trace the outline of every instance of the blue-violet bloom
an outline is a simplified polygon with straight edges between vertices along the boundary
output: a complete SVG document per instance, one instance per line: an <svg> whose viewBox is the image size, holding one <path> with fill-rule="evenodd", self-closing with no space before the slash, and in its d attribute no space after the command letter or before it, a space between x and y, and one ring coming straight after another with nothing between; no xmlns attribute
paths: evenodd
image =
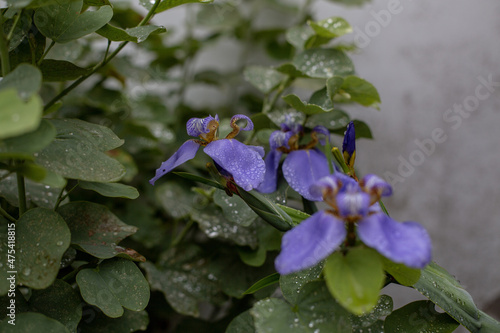
<svg viewBox="0 0 500 333"><path fill-rule="evenodd" d="M253 124L249 117L239 114L231 117L231 127L234 129L223 139L217 138L217 132L219 125L219 119L217 115L215 117L210 116L205 118L193 118L189 119L186 126L188 135L201 138L199 139L191 139L187 141L167 160L157 169L155 177L150 180L150 184L154 185L155 181L172 170L176 167L194 158L200 146L204 147L203 151L212 158L216 166L223 174L232 176L236 184L248 191L256 187L264 180L265 164L263 160L264 154L264 148L256 146L248 146L234 139L239 132L240 128L235 122L242 119L248 123L241 130L253 130Z"/></svg>
<svg viewBox="0 0 500 333"><path fill-rule="evenodd" d="M269 141L271 150L267 155L265 159L266 168L265 179L257 189L261 193L270 193L276 191L279 165L282 156L285 152L287 155L283 163L282 169L284 177L290 186L302 196L308 200L317 201L322 201L321 195L314 195L310 193L309 188L316 181L330 173L327 159L323 152L315 147L318 142L324 145L324 141L318 138L318 134L324 135L328 140L330 134L326 128L322 126L318 126L314 128L311 134L312 141L304 145L299 145L300 138L304 135L302 125L298 124L288 118L281 125L281 130L275 131L271 134Z"/></svg>
<svg viewBox="0 0 500 333"><path fill-rule="evenodd" d="M343 156L346 163L350 168L354 168L355 154L356 149L355 142L355 130L353 121L351 121L347 126L347 128L344 134L343 147L342 145Z"/></svg>
<svg viewBox="0 0 500 333"><path fill-rule="evenodd" d="M282 239L281 252L274 263L279 274L288 274L314 266L334 252L349 235L346 228L347 224L354 224L359 238L364 244L375 249L381 254L395 263L401 263L409 267L421 269L431 261L431 243L429 235L421 225L415 222L408 222L400 223L391 218L382 211L378 202L381 197L392 195L392 189L390 185L376 175L367 175L359 183L344 174L338 172L321 179L311 187L311 192L321 195L330 208L316 213L285 234Z"/></svg>

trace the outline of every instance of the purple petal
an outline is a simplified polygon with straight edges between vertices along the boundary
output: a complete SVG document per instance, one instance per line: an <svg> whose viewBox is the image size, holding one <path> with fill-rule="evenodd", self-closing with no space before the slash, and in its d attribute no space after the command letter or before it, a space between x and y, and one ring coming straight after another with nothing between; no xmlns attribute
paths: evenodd
<svg viewBox="0 0 500 333"><path fill-rule="evenodd" d="M340 172L335 172L334 174L328 175L320 179L312 185L311 184L310 191L311 195L316 196L322 196L323 192L327 192L332 195L336 195L340 191L345 191L347 185L352 184L357 185L356 181L350 177Z"/></svg>
<svg viewBox="0 0 500 333"><path fill-rule="evenodd" d="M261 157L262 158L264 158L265 154L265 151L263 147L259 146L247 145L248 148L252 149L258 153Z"/></svg>
<svg viewBox="0 0 500 333"><path fill-rule="evenodd" d="M258 191L262 193L271 193L277 190L277 177L279 164L282 154L279 150L271 150L266 157L264 161L265 161L266 169L265 173L264 180L257 188Z"/></svg>
<svg viewBox="0 0 500 333"><path fill-rule="evenodd" d="M330 141L330 135L329 131L326 127L318 125L319 126L314 127L313 132L315 132L319 134L323 134L321 135L325 137L324 138L322 137L319 138L319 141L321 145L326 145L325 138L329 140L327 141Z"/></svg>
<svg viewBox="0 0 500 333"><path fill-rule="evenodd" d="M330 173L327 159L321 151L309 149L311 150L299 150L290 152L283 163L283 174L289 185L302 196L308 200L317 201L321 201L323 196L311 194L309 190L311 186L320 179Z"/></svg>
<svg viewBox="0 0 500 333"><path fill-rule="evenodd" d="M211 116L204 118L190 118L186 124L186 127L188 135L195 137L197 137L201 135L201 134L205 134L210 132L210 128L208 126L212 120L214 120L218 122L218 116L217 114L215 118Z"/></svg>
<svg viewBox="0 0 500 333"><path fill-rule="evenodd" d="M313 266L330 255L342 242L346 236L345 222L324 211L319 211L288 232L283 236L281 247L281 252L275 260L275 267L280 274L287 274L299 271Z"/></svg>
<svg viewBox="0 0 500 333"><path fill-rule="evenodd" d="M240 114L236 114L238 115L234 115L231 119L231 121L232 127L238 120L243 119L247 121L246 125L244 128L240 128L240 130L246 131L253 130L254 126L254 125L250 118L247 116Z"/></svg>
<svg viewBox="0 0 500 333"><path fill-rule="evenodd" d="M338 207L339 213L341 216L346 218L351 217L366 216L368 212L370 205L370 196L366 193L361 191L360 187L356 184L347 184L344 190L337 195L336 199Z"/></svg>
<svg viewBox="0 0 500 333"><path fill-rule="evenodd" d="M296 134L303 131L303 126L299 123L291 116L287 114L283 123L280 124L282 131L290 131Z"/></svg>
<svg viewBox="0 0 500 333"><path fill-rule="evenodd" d="M200 146L193 140L188 140L167 160L161 164L160 168L156 169L156 176L149 181L152 186L158 179L172 170L176 167L195 157L196 153Z"/></svg>
<svg viewBox="0 0 500 333"><path fill-rule="evenodd" d="M255 150L234 139L220 139L210 143L204 148L204 152L208 155L221 167L233 175L235 182L246 191L256 188L264 180L265 168L265 164L260 154Z"/></svg>
<svg viewBox="0 0 500 333"><path fill-rule="evenodd" d="M273 132L272 132L270 137L269 140L270 148L273 149L284 147L289 149L290 148L288 143L290 139L293 135L296 135L294 133L290 131L286 132L280 131L275 131Z"/></svg>
<svg viewBox="0 0 500 333"><path fill-rule="evenodd" d="M396 263L401 263L413 268L424 268L431 260L431 243L430 238L426 230L419 224L415 222L409 222L399 223L383 213L378 213L367 217L358 223L358 234L361 240L367 245L373 248L386 257Z"/></svg>
<svg viewBox="0 0 500 333"><path fill-rule="evenodd" d="M355 150L355 132L354 123L351 121L347 126L347 128L344 134L343 147L343 153L347 152L349 156L352 156Z"/></svg>
<svg viewBox="0 0 500 333"><path fill-rule="evenodd" d="M392 193L392 187L385 181L381 178L377 176L372 174L368 174L361 180L360 184L363 189L370 194L373 193L383 197L386 196L390 196Z"/></svg>

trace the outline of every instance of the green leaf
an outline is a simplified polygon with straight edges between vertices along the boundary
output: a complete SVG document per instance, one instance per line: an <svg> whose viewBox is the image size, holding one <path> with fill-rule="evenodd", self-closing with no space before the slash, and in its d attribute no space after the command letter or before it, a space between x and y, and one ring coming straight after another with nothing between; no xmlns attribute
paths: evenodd
<svg viewBox="0 0 500 333"><path fill-rule="evenodd" d="M481 323L481 330L477 332L489 333L487 332L500 332L500 322L496 320L487 314L480 310L479 311L479 315Z"/></svg>
<svg viewBox="0 0 500 333"><path fill-rule="evenodd" d="M386 318L384 326L384 333L391 333L403 332L408 333L436 333L434 332L451 333L460 325L451 317L445 313L438 313L435 309L435 304L430 301L418 301L407 304L403 307L396 310Z"/></svg>
<svg viewBox="0 0 500 333"><path fill-rule="evenodd" d="M356 76L346 76L340 88L347 97L352 101L360 104L367 107L373 107L379 110L380 97L377 90L372 84L367 81Z"/></svg>
<svg viewBox="0 0 500 333"><path fill-rule="evenodd" d="M31 65L27 64L20 64L11 72L3 78L0 82L0 90L15 88L22 100L28 100L31 96L35 94L40 90L42 81L42 77L41 73L39 69Z"/></svg>
<svg viewBox="0 0 500 333"><path fill-rule="evenodd" d="M95 269L83 269L76 275L76 280L83 298L87 303L94 305L101 309L108 317L115 318L122 316L125 308L135 311L140 311L145 309L149 301L150 293L149 286L140 269L132 262L125 259L116 258L104 261Z"/></svg>
<svg viewBox="0 0 500 333"><path fill-rule="evenodd" d="M302 72L297 68L295 64L291 63L285 63L275 68L277 71L287 75L292 78L308 78L311 77Z"/></svg>
<svg viewBox="0 0 500 333"><path fill-rule="evenodd" d="M322 37L328 38L330 39L338 37L352 32L352 28L347 21L340 17L332 17L330 18L315 22L311 21L308 21L308 25L314 30L316 34Z"/></svg>
<svg viewBox="0 0 500 333"><path fill-rule="evenodd" d="M300 50L304 49L307 42L316 35L315 31L309 26L294 26L287 30L285 36L287 41L297 49Z"/></svg>
<svg viewBox="0 0 500 333"><path fill-rule="evenodd" d="M161 2L155 11L155 13L159 13L172 8L176 7L180 5L191 3L210 3L214 1L212 0L162 0ZM148 0L140 0L140 4L146 8L147 10L151 9L154 2L152 2Z"/></svg>
<svg viewBox="0 0 500 333"><path fill-rule="evenodd" d="M246 67L243 73L245 80L250 83L264 94L268 94L277 88L282 81L286 79L285 75L279 72L274 69L267 67L254 65Z"/></svg>
<svg viewBox="0 0 500 333"><path fill-rule="evenodd" d="M384 266L384 270L395 278L397 282L405 286L411 286L418 282L420 278L421 274L421 270L417 269L409 268L403 264L395 263L388 259L382 256L380 256Z"/></svg>
<svg viewBox="0 0 500 333"><path fill-rule="evenodd" d="M17 167L16 168L16 172L17 172L23 175L23 176L36 182L39 182L45 179L47 173L46 169L38 165L32 163L26 162L21 165Z"/></svg>
<svg viewBox="0 0 500 333"><path fill-rule="evenodd" d="M116 136L109 128L74 119L52 119L51 122L57 129L57 133L56 140L43 150L37 154L36 162L47 169L68 178L96 182L112 182L117 181L125 174L125 168L116 160L104 153L104 152L115 148L123 144L123 141Z"/></svg>
<svg viewBox="0 0 500 333"><path fill-rule="evenodd" d="M82 76L87 74L91 72L91 68L86 69L78 66L68 61L62 60L46 59L40 64L40 68L43 77L43 81L48 82L58 82L62 81L75 80Z"/></svg>
<svg viewBox="0 0 500 333"><path fill-rule="evenodd" d="M56 280L52 285L45 289L41 290L34 290L29 300L29 306L32 311L41 313L60 322L65 325L70 332L75 332L82 317L82 303L80 297L71 286L71 285L61 280Z"/></svg>
<svg viewBox="0 0 500 333"><path fill-rule="evenodd" d="M293 64L299 71L310 77L317 78L329 78L335 75L341 76L345 76L354 74L354 66L350 58L342 51L334 49L313 48L301 52L294 57Z"/></svg>
<svg viewBox="0 0 500 333"><path fill-rule="evenodd" d="M255 333L254 321L253 318L250 313L250 310L248 310L241 313L241 314L237 316L231 321L226 330L225 333Z"/></svg>
<svg viewBox="0 0 500 333"><path fill-rule="evenodd" d="M138 43L145 41L151 34L157 34L166 32L166 28L162 26L148 25L125 29L121 29L113 26L109 24L107 24L95 32L111 41L128 41Z"/></svg>
<svg viewBox="0 0 500 333"><path fill-rule="evenodd" d="M0 114L0 139L3 139L27 133L36 130L40 123L42 115L42 102L39 96L36 95L31 98L25 103L18 95L16 89L0 90L0 105L2 105L2 111Z"/></svg>
<svg viewBox="0 0 500 333"><path fill-rule="evenodd" d="M343 136L345 130L348 123L349 123L350 119L349 115L345 112L339 109L335 109L330 112L326 113L316 114L309 117L306 122L305 127L312 129L319 125L323 126L330 130L339 130ZM357 127L356 130L357 133Z"/></svg>
<svg viewBox="0 0 500 333"><path fill-rule="evenodd" d="M70 333L70 331L61 323L40 313L28 312L18 313L16 316L15 325L9 324L7 320L3 320L0 324L0 331L3 333L38 333L42 332L51 333Z"/></svg>
<svg viewBox="0 0 500 333"><path fill-rule="evenodd" d="M251 225L255 220L258 217L252 209L248 207L244 201L239 197L234 195L232 196L228 196L225 191L220 190L216 190L213 197L214 203L222 209L224 216L227 220L235 223L242 226L247 227Z"/></svg>
<svg viewBox="0 0 500 333"><path fill-rule="evenodd" d="M106 207L95 203L87 202L71 202L60 207L58 211L67 223L71 231L71 244L76 246L80 249L100 259L105 259L120 256L136 260L145 261L144 257L133 250L124 248L117 245L121 240L133 234L137 231L136 227L125 224Z"/></svg>
<svg viewBox="0 0 500 333"><path fill-rule="evenodd" d="M365 248L353 248L345 255L340 252L333 253L326 261L324 272L328 288L337 301L354 314L360 315L372 311L376 304L379 297L379 293L385 280L385 275L383 270L383 266L378 253L371 249Z"/></svg>
<svg viewBox="0 0 500 333"><path fill-rule="evenodd" d="M167 213L174 218L179 218L189 215L194 209L193 204L194 198L194 194L189 187L174 181L166 181L159 186L155 186L155 196L156 200Z"/></svg>
<svg viewBox="0 0 500 333"><path fill-rule="evenodd" d="M248 289L243 293L245 294L252 294L256 292L261 289L279 282L280 278L280 277L279 273L274 273L270 275L261 279L254 284Z"/></svg>
<svg viewBox="0 0 500 333"><path fill-rule="evenodd" d="M296 302L293 308L284 301L280 299L270 298L262 300L256 303L250 311L255 323L256 332L280 333L284 332L295 333L331 332L340 333L352 333L352 327L349 317L349 313L344 309L331 297L323 281L309 282L302 288Z"/></svg>
<svg viewBox="0 0 500 333"><path fill-rule="evenodd" d="M344 78L340 76L335 75L335 76L328 78L326 82L327 93L330 99L333 100L335 95L338 93L341 88L344 81Z"/></svg>
<svg viewBox="0 0 500 333"><path fill-rule="evenodd" d="M374 309L370 312L366 314L359 316L355 315L351 315L350 318L354 329L353 332L361 332L365 329L370 332L369 328L378 323L380 318L388 315L392 313L393 307L393 301L391 297L387 295L381 295ZM372 331L373 332L383 332L381 331Z"/></svg>
<svg viewBox="0 0 500 333"><path fill-rule="evenodd" d="M191 174L184 172L172 172L175 174L182 177L183 178L195 181L223 190L225 190L225 187L218 183L212 180L208 179L192 174Z"/></svg>
<svg viewBox="0 0 500 333"><path fill-rule="evenodd" d="M47 37L58 43L63 43L75 40L96 31L110 21L113 15L113 9L109 6L103 6L94 11L86 11L82 13L83 0L74 0L58 4L42 7L36 10L34 17L35 24L42 34Z"/></svg>
<svg viewBox="0 0 500 333"><path fill-rule="evenodd" d="M104 196L109 197L116 197L132 199L135 199L140 195L136 188L124 184L116 183L106 183L90 182L82 181L78 183L81 188L94 191Z"/></svg>
<svg viewBox="0 0 500 333"><path fill-rule="evenodd" d="M295 304L298 297L300 293L301 288L306 284L312 281L318 280L321 273L323 269L323 263L321 263L312 267L293 273L280 276L280 287L282 291L283 295L288 302Z"/></svg>
<svg viewBox="0 0 500 333"><path fill-rule="evenodd" d="M422 270L420 279L413 287L440 307L469 330L472 332L480 332L481 324L478 310L473 301L469 293L460 285L458 281L445 270L434 262L432 262Z"/></svg>
<svg viewBox="0 0 500 333"><path fill-rule="evenodd" d="M329 109L325 109L318 105L308 103L304 103L299 97L293 94L290 94L283 97L282 97L285 102L295 109L307 115L311 115L320 113L329 112L334 109L333 108Z"/></svg>
<svg viewBox="0 0 500 333"><path fill-rule="evenodd" d="M92 320L87 319L82 321L78 327L78 333L99 333L122 332L127 332L146 331L149 323L149 318L146 311L133 311L125 309L125 310L122 316L118 318L112 318L108 317L98 310L94 308L86 309L87 313L92 315Z"/></svg>
<svg viewBox="0 0 500 333"><path fill-rule="evenodd" d="M71 234L66 224L59 214L51 210L43 208L35 208L24 213L16 224L16 249L23 249L17 253L17 268L19 272L17 282L26 286L36 289L44 289L51 285L54 281L59 271L61 258L68 247L70 243Z"/></svg>
<svg viewBox="0 0 500 333"><path fill-rule="evenodd" d="M258 248L254 250L248 247L240 247L237 249L240 259L247 265L255 267L260 267L265 263L268 251L275 251L280 249L282 233L278 230L274 228L260 219L256 221L258 244Z"/></svg>
<svg viewBox="0 0 500 333"><path fill-rule="evenodd" d="M286 213L290 216L294 224L294 225L298 225L300 223L304 220L310 217L310 215L301 211L284 205L279 204L275 204L279 207Z"/></svg>
<svg viewBox="0 0 500 333"><path fill-rule="evenodd" d="M16 137L10 138L0 141L0 159L5 158L11 158L29 160L33 160L34 158L33 154L41 150L50 144L54 139L56 135L56 128L48 121L43 118L38 128L34 131Z"/></svg>
<svg viewBox="0 0 500 333"><path fill-rule="evenodd" d="M274 124L265 113L260 112L251 116L251 119L254 125L254 129L255 131L259 131L263 129L279 129L279 127Z"/></svg>
<svg viewBox="0 0 500 333"><path fill-rule="evenodd" d="M110 6L111 5L109 1L110 0L84 0L84 4L90 6L99 6L97 7L108 5Z"/></svg>

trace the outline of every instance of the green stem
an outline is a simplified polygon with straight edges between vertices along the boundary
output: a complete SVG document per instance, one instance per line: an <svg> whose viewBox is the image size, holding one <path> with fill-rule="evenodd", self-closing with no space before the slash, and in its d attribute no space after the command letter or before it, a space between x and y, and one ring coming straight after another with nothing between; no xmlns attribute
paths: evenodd
<svg viewBox="0 0 500 333"><path fill-rule="evenodd" d="M25 180L23 175L19 172L16 173L18 191L19 207L19 217L20 217L25 213L27 208L26 197Z"/></svg>
<svg viewBox="0 0 500 333"><path fill-rule="evenodd" d="M172 248L178 245L184 237L191 227L193 225L194 221L193 219L190 219L186 225L184 227L181 232L172 242L170 246Z"/></svg>
<svg viewBox="0 0 500 333"><path fill-rule="evenodd" d="M61 202L67 198L71 192L79 186L79 182L77 182L77 184L72 187L67 193L63 195L64 191L64 187L61 191L59 195L55 205L54 207L54 211L57 210Z"/></svg>
<svg viewBox="0 0 500 333"><path fill-rule="evenodd" d="M99 64L88 74L84 75L74 82L69 86L62 91L45 105L44 110L44 115L49 108L66 95L99 70L105 66L130 42L124 40L112 53ZM136 27L142 26L148 23L148 22L154 14L161 0L156 0L152 7L147 14L141 21Z"/></svg>
<svg viewBox="0 0 500 333"><path fill-rule="evenodd" d="M14 20L13 24L7 36L7 41L10 41L14 32L15 28L17 25L22 14L23 10L21 10Z"/></svg>
<svg viewBox="0 0 500 333"><path fill-rule="evenodd" d="M10 62L8 48L8 41L6 37L3 32L3 26L4 20L3 16L0 16L0 54L1 62L2 76L4 77L8 74L10 73Z"/></svg>
<svg viewBox="0 0 500 333"><path fill-rule="evenodd" d="M45 51L42 55L40 59L39 60L38 59L37 66L41 66L39 65L41 64L43 60L49 52L53 47L55 45L55 41L52 41L48 48Z"/></svg>
<svg viewBox="0 0 500 333"><path fill-rule="evenodd" d="M290 86L290 85L294 80L294 78L290 77L289 77L281 83L272 99L271 99L269 103L264 103L262 113L266 114L267 113L271 112L278 99L282 94L284 90Z"/></svg>
<svg viewBox="0 0 500 333"><path fill-rule="evenodd" d="M387 215L389 216L389 214L385 206L382 201L383 200L379 200L379 203L383 212Z"/></svg>
<svg viewBox="0 0 500 333"><path fill-rule="evenodd" d="M13 217L0 206L0 215L4 216L5 218L11 222L16 222L16 219Z"/></svg>

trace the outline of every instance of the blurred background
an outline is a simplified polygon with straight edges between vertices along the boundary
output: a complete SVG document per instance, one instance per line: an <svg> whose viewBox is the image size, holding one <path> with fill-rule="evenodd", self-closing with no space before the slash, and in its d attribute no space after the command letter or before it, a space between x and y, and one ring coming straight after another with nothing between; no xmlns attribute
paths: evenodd
<svg viewBox="0 0 500 333"><path fill-rule="evenodd" d="M362 139L357 142L357 165L360 174L377 173L393 184L395 194L385 202L391 216L400 221L413 220L422 223L431 234L434 260L455 276L470 293L480 308L496 317L500 317L500 192L500 97L500 2L493 0L474 1L468 0L419 1L403 0L374 0L358 6L346 6L328 1L317 1L313 5L314 20L340 15L352 25L355 32L341 39L347 43L354 43L358 49L351 55L358 75L374 84L380 94L382 102L380 111L354 106L344 108L352 117L365 121L372 128L373 140ZM235 70L244 64L260 63L259 55L239 48L239 44L229 38L222 38L199 54L191 66L197 69ZM174 39L181 40L187 34L204 34L203 29L196 29L196 5L176 8L154 18L154 23L166 26ZM222 91L205 87L191 87L185 93L185 100L195 107L217 106L222 101L231 101L234 91ZM254 25L266 28L281 27L298 19L271 11L258 14ZM406 288L392 288L389 292L394 297L396 307L421 295ZM235 7L244 3L238 0L217 1ZM220 13L223 20L231 19L230 9ZM195 31L187 31L182 27L187 20ZM274 1L273 3L300 3L304 1Z"/></svg>

